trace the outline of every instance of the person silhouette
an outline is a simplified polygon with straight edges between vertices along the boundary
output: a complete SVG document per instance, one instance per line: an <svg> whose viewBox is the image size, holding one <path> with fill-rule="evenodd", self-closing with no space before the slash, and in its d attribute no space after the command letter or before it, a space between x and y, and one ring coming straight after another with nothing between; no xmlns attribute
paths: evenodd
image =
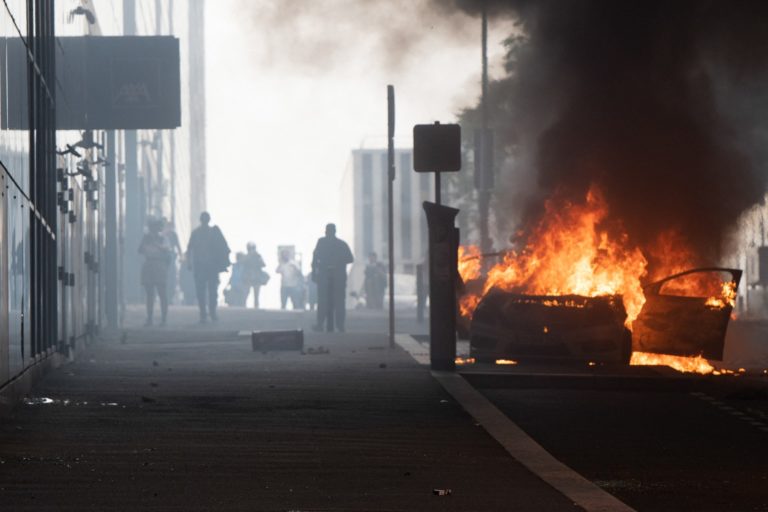
<svg viewBox="0 0 768 512"><path fill-rule="evenodd" d="M329 332L334 331L334 325L341 332L345 331L345 311L347 265L353 262L354 258L347 243L336 237L336 224L329 223L326 227L324 237L319 238L313 253L312 267L313 277L317 284L318 290L317 323L313 328L322 331L324 327Z"/></svg>
<svg viewBox="0 0 768 512"><path fill-rule="evenodd" d="M155 293L159 298L161 313L161 326L166 324L168 308L168 271L172 260L171 247L167 244L167 240L161 233L164 222L159 219L153 218L148 221L148 232L143 235L138 251L145 258L141 271L141 280L146 292L146 308L147 316L145 325L150 327L153 323Z"/></svg>
<svg viewBox="0 0 768 512"><path fill-rule="evenodd" d="M227 270L230 264L229 257L230 249L220 229L216 226L210 226L211 218L209 212L202 212L200 216L200 225L192 231L187 250L187 263L194 275L196 292L200 313L200 323L206 323L209 316L212 321L217 321L217 308L219 277L219 273Z"/></svg>

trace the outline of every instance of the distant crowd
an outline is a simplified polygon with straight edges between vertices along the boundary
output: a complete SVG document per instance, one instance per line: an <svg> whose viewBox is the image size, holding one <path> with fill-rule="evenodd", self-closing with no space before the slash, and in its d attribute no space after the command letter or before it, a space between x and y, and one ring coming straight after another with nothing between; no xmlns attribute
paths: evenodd
<svg viewBox="0 0 768 512"><path fill-rule="evenodd" d="M147 230L138 249L144 258L140 280L146 291L146 326L153 326L155 298L159 299L161 316L160 325L166 325L169 303L176 295L176 290L180 287L183 303L190 305L197 301L200 323L218 320L219 275L232 267L229 281L223 293L226 304L235 307L245 307L252 293L254 308L259 309L261 288L269 282L270 278L265 261L253 242L247 243L246 252L237 252L233 264L230 260L231 250L220 228L211 224L211 217L206 211L200 215L200 225L192 231L186 252L183 252L173 224L163 219L151 218L147 224ZM345 331L347 284L347 267L355 260L347 243L337 237L335 224L327 224L324 236L318 240L314 250L310 272L305 275L291 250L281 249L275 273L280 275L280 305L285 310L289 302L294 310L310 309L317 312L314 330ZM371 253L365 271L363 290L351 294L365 300L366 308L382 309L387 280L384 266L378 261L375 253Z"/></svg>

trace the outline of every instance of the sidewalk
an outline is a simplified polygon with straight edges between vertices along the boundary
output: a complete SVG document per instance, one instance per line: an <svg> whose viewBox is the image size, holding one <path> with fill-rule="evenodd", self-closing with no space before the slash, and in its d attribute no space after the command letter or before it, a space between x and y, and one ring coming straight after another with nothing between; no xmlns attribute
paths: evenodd
<svg viewBox="0 0 768 512"><path fill-rule="evenodd" d="M129 330L126 338L95 344L79 361L52 372L36 389L35 399L51 398L54 402L18 406L11 417L0 420L0 502L2 510L201 510L576 510L572 503L509 456L443 389L428 372L401 349L389 350L385 335L358 334L332 335L307 333L306 347L330 349L328 354L254 353L248 337L209 329ZM451 496L435 496L432 489L451 489Z"/></svg>

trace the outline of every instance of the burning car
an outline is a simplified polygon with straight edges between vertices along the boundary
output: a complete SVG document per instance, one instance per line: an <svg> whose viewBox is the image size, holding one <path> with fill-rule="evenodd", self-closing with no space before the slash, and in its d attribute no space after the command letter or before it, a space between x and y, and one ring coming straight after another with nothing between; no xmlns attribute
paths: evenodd
<svg viewBox="0 0 768 512"><path fill-rule="evenodd" d="M602 362L629 362L632 348L631 334L624 324L627 315L621 297L616 295L589 297L575 295L541 296L511 293L495 289L484 296L474 313L471 325L470 349L472 357L479 361L492 361L498 359L520 359L578 360Z"/></svg>
<svg viewBox="0 0 768 512"><path fill-rule="evenodd" d="M639 315L633 324L633 347L635 351L691 357L702 356L707 359L722 360L726 330L735 304L736 290L742 274L742 270L725 268L701 268L678 273L644 287L646 301Z"/></svg>
<svg viewBox="0 0 768 512"><path fill-rule="evenodd" d="M645 301L630 330L627 325L627 314L622 296L617 294L592 296L572 295L535 295L512 292L494 288L483 296L473 313L470 331L470 355L481 362L499 359L539 359L628 364L633 351L693 357L702 356L708 359L722 359L725 334L734 305L736 289L741 276L741 270L724 268L698 268L673 275L642 287Z"/></svg>

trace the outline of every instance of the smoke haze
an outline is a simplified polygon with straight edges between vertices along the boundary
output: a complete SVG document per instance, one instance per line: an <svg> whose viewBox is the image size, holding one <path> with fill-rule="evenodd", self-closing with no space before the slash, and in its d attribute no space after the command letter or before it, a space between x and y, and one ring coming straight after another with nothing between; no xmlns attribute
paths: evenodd
<svg viewBox="0 0 768 512"><path fill-rule="evenodd" d="M508 77L491 85L490 101L491 122L514 157L514 165L506 171L508 179L497 193L497 202L513 196L515 183L535 172L538 194L526 204L526 216L537 216L542 200L556 190L581 198L593 182L602 188L613 214L622 220L635 243L648 247L660 233L672 229L679 232L701 258L701 264L717 262L727 233L742 212L764 197L766 174L760 148L765 145L766 114L764 61L768 53L768 2L549 0L527 1L486 1L491 15L514 13L526 35L510 43ZM455 7L474 16L480 12L481 1L454 0Z"/></svg>
<svg viewBox="0 0 768 512"><path fill-rule="evenodd" d="M336 0L326 1L284 0L257 2L242 0L239 5L245 20L250 22L258 45L263 45L263 62L271 66L281 61L291 67L305 71L322 73L352 57L362 49L370 54L370 66L392 71L413 63L411 59L422 54L417 50L448 39L454 44L469 41L477 45L477 27L465 13L449 8L451 4L438 4L437 9L427 0L394 3L388 0Z"/></svg>

